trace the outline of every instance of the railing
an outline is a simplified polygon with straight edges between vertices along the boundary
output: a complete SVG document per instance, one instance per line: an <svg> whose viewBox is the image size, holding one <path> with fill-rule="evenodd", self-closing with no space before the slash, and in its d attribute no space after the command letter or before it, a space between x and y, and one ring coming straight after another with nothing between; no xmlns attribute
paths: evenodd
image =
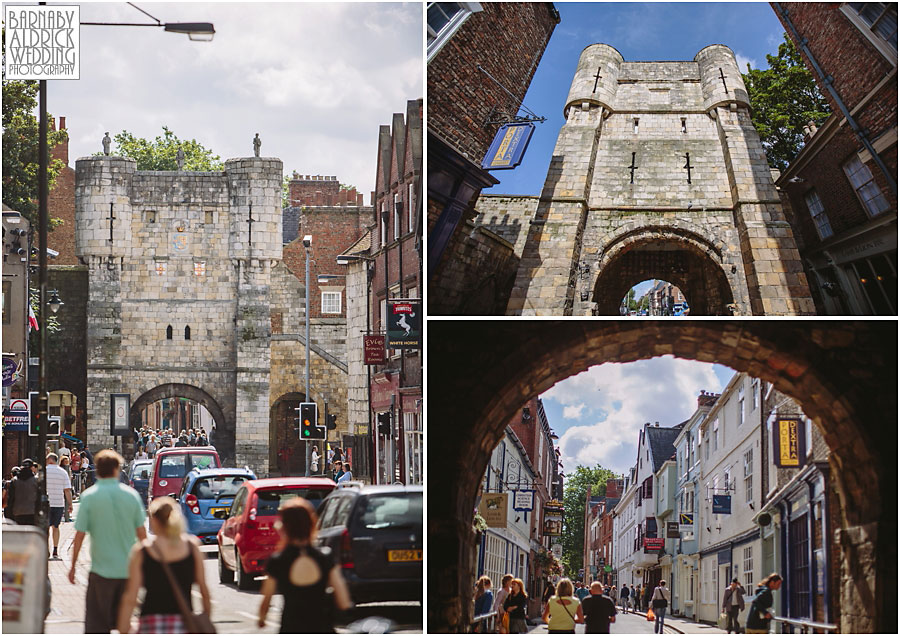
<svg viewBox="0 0 900 636"><path fill-rule="evenodd" d="M773 616L773 620L790 625L790 633L794 632L793 627L798 627L801 633L816 633L812 630L820 630L825 633L831 632L835 632L839 629L837 625L806 620L790 618L778 616Z"/></svg>
<svg viewBox="0 0 900 636"><path fill-rule="evenodd" d="M492 613L476 616L472 623L471 632L474 633L497 633L497 622L498 616L497 612L490 612Z"/></svg>

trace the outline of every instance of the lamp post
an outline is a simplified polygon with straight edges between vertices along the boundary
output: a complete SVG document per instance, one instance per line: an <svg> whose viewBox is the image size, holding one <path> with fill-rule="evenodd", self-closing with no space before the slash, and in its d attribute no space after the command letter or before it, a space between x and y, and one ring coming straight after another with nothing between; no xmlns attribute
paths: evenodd
<svg viewBox="0 0 900 636"><path fill-rule="evenodd" d="M312 235L305 235L303 239L303 243L305 250L305 261L306 265L305 278L305 348L306 352L305 377L305 386L306 402L311 401L310 380L310 251ZM305 476L310 477L310 451L309 442L305 440Z"/></svg>

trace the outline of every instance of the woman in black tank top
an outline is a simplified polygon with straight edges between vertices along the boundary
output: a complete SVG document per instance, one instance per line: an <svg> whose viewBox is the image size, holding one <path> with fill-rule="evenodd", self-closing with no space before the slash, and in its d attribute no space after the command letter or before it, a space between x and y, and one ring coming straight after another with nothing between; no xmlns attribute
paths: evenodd
<svg viewBox="0 0 900 636"><path fill-rule="evenodd" d="M276 525L282 538L282 550L271 557L266 565L267 577L263 583L261 591L263 598L260 606L258 626L264 628L272 595L277 592L285 596L280 633L334 633L334 609L349 609L351 602L348 589L339 567L334 564L330 550L321 550L313 546L318 516L309 501L297 496L283 505L279 511L279 520Z"/></svg>
<svg viewBox="0 0 900 636"><path fill-rule="evenodd" d="M186 627L173 590L160 559L165 561L178 583L182 595L190 608L192 585L197 582L201 593L204 611L208 614L211 608L210 596L205 581L202 556L199 551L196 539L184 533L184 522L181 513L173 499L167 497L154 500L149 509L151 537L135 545L132 551L129 564L129 580L123 594L119 610L118 625L120 633L129 633L138 593L141 587L147 590L140 613L137 633L186 633Z"/></svg>

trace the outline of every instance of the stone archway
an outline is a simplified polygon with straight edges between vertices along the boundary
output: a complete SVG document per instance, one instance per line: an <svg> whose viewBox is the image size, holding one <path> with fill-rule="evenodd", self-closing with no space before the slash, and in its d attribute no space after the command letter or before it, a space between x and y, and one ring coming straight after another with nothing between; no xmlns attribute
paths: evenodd
<svg viewBox="0 0 900 636"><path fill-rule="evenodd" d="M593 288L593 298L598 315L618 315L621 300L632 286L644 280L661 279L676 285L688 300L692 315L732 315L729 305L736 309L734 292L723 267L721 253L715 246L696 236L670 231L643 231L626 237L606 249L600 260L598 273Z"/></svg>
<svg viewBox="0 0 900 636"><path fill-rule="evenodd" d="M170 383L158 386L145 392L132 404L130 412L130 420L132 428L139 427L141 422L140 417L144 408L162 399L175 398L186 398L202 405L207 409L215 422L216 430L213 440L217 451L223 464L233 464L235 457L235 432L233 423L226 418L224 412L214 398L200 388L186 384Z"/></svg>
<svg viewBox="0 0 900 636"><path fill-rule="evenodd" d="M305 443L300 440L296 428L297 409L301 403L306 401L305 394L298 392L289 392L279 397L272 405L270 411L269 440L269 466L270 476L304 476L306 464Z"/></svg>
<svg viewBox="0 0 900 636"><path fill-rule="evenodd" d="M510 418L522 404L560 380L603 362L626 362L667 354L703 361L715 361L774 384L777 389L795 399L818 426L832 452L830 462L841 504L841 527L837 532L841 548L841 632L896 632L890 606L894 602L896 571L896 403L897 327L895 321L845 323L810 321L697 321L675 324L664 321L573 321L555 322L519 320L512 322L438 322L430 325L429 342L431 397L429 425L429 632L464 631L470 619L471 557L476 547L471 522L478 486L489 457Z"/></svg>

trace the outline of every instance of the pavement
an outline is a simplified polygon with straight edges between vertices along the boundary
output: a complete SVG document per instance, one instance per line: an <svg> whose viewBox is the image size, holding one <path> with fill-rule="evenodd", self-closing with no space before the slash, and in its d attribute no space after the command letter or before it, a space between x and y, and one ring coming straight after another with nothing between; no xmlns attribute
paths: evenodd
<svg viewBox="0 0 900 636"><path fill-rule="evenodd" d="M73 521L60 523L59 559L51 558L48 563L48 573L52 591L50 612L45 622L45 633L75 633L84 631L85 599L91 561L90 554L90 537L86 537L81 549L76 570L76 585L71 584L68 579L68 573L71 566L71 556L75 533L74 521L76 517L79 504L75 502L72 516Z"/></svg>
<svg viewBox="0 0 900 636"><path fill-rule="evenodd" d="M654 622L646 620L646 612L628 613L622 613L621 609L617 606L616 622L611 625L610 633L625 633L629 634L654 633ZM674 634L723 634L728 633L712 625L683 618L666 615L664 621L665 633ZM529 633L538 634L547 634L547 624L538 623L529 629ZM585 625L576 625L576 633L584 633Z"/></svg>

